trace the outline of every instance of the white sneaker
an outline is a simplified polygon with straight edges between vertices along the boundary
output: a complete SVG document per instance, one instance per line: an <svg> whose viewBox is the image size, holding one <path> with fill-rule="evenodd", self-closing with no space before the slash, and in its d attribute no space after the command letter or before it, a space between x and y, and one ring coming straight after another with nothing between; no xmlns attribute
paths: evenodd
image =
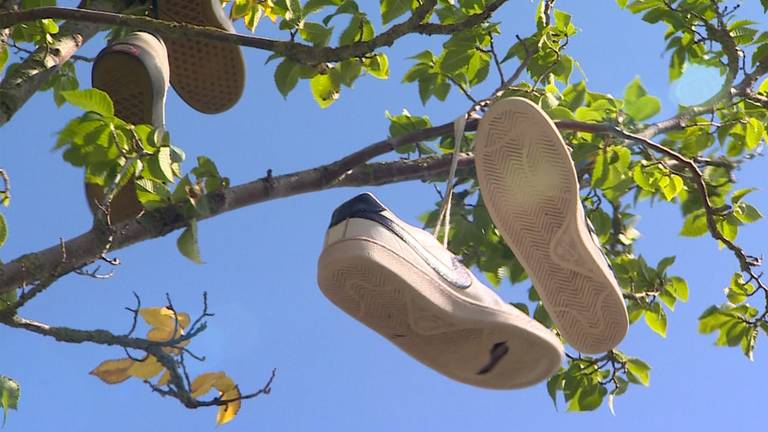
<svg viewBox="0 0 768 432"><path fill-rule="evenodd" d="M527 272L546 309L566 341L583 353L598 353L613 349L624 337L628 328L627 312L621 291L608 261L591 232L581 202L575 169L569 151L554 124L537 105L523 98L510 98L494 103L480 121L475 141L475 161L482 197L492 219L504 239Z"/></svg>
<svg viewBox="0 0 768 432"><path fill-rule="evenodd" d="M372 195L365 192L339 206L334 213L318 265L318 284L325 295L342 310L380 334L424 364L455 380L480 387L504 389L530 386L544 380L559 369L563 359L563 346L554 334L527 315L506 303L492 290L484 285L429 233L401 221Z"/></svg>

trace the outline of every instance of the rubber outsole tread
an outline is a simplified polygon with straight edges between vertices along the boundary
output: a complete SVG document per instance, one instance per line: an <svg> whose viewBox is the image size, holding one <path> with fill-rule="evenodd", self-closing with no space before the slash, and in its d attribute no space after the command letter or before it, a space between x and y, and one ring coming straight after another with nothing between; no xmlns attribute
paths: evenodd
<svg viewBox="0 0 768 432"><path fill-rule="evenodd" d="M481 314L486 321L461 318L461 312L437 305L441 302L423 295L418 288L435 282L417 276L418 271L394 255L383 251L374 251L375 259L369 254L350 254L354 243L344 242L326 247L319 260L318 285L329 300L352 317L363 323L424 364L458 381L486 388L517 388L529 386L543 380L559 366L559 353L532 330L490 319L488 314ZM488 374L477 374L488 363L490 349L500 342L506 342L510 350Z"/></svg>
<svg viewBox="0 0 768 432"><path fill-rule="evenodd" d="M168 52L171 84L182 99L199 112L213 114L223 112L235 105L242 95L245 84L244 63L240 47L231 44L193 39L169 38L165 41ZM160 19L225 29L214 17L207 0L163 0L160 9Z"/></svg>
<svg viewBox="0 0 768 432"><path fill-rule="evenodd" d="M501 234L529 275L549 314L568 343L584 353L599 353L614 348L625 336L628 326L626 307L615 279L599 261L601 253L589 235L584 218L575 171L568 150L551 121L534 105L528 101L511 99L499 102L488 111L478 129L475 152L477 172L484 203Z"/></svg>

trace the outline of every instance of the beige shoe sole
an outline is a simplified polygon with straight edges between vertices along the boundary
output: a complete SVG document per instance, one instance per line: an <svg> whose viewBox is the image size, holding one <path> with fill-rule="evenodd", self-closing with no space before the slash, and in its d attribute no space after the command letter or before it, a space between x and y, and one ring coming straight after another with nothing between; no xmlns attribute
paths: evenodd
<svg viewBox="0 0 768 432"><path fill-rule="evenodd" d="M129 181L115 194L110 205L110 222L113 224L118 224L122 222L136 218L144 209L137 197L134 181ZM104 189L102 186L90 183L85 184L86 195L90 210L95 215L102 210L96 205L104 200Z"/></svg>
<svg viewBox="0 0 768 432"><path fill-rule="evenodd" d="M144 64L139 58L128 53L115 52L113 51L98 60L94 65L92 72L92 86L107 93L113 101L116 116L121 119L132 124L153 124L153 103L155 96L152 82ZM114 46L107 49L120 49ZM129 45L123 49L132 49Z"/></svg>
<svg viewBox="0 0 768 432"><path fill-rule="evenodd" d="M526 99L510 98L495 103L484 116L478 128L475 147L477 175L484 202L497 228L530 277L548 312L566 341L583 353L598 353L613 349L624 337L628 328L626 307L619 287L598 246L594 243L585 221L575 170L566 146L553 123L539 107Z"/></svg>
<svg viewBox="0 0 768 432"><path fill-rule="evenodd" d="M245 84L245 65L240 47L232 44L213 42L196 39L168 38L166 42L171 70L171 83L181 98L193 108L203 113L212 114L223 112L235 105L242 95ZM159 19L217 28L234 32L233 28L222 11L215 9L220 7L217 0L160 0Z"/></svg>
<svg viewBox="0 0 768 432"><path fill-rule="evenodd" d="M460 297L434 275L429 275L384 245L368 239L349 239L328 245L320 256L318 267L318 283L324 294L337 306L356 319L369 327L424 364L458 381L485 388L500 389L519 388L536 384L559 369L562 359L562 346L553 334L524 315L518 316L471 302ZM497 348L496 357L490 353Z"/></svg>

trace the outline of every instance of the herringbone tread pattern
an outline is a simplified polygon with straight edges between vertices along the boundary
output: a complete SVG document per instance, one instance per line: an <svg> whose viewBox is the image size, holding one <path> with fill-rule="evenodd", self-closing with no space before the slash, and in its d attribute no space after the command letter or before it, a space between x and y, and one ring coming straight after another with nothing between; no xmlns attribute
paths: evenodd
<svg viewBox="0 0 768 432"><path fill-rule="evenodd" d="M624 301L614 277L602 259L600 250L592 241L586 227L579 197L575 171L568 151L553 124L534 104L521 99L507 99L493 106L480 123L475 146L476 166L483 200L496 226L529 275L547 310L567 342L580 351L588 353L600 353L615 347L626 334L628 323Z"/></svg>
<svg viewBox="0 0 768 432"><path fill-rule="evenodd" d="M179 96L196 110L210 114L223 112L232 107L241 97L245 83L244 63L240 47L231 44L180 38L166 38L166 43L171 74L170 81ZM187 23L224 29L218 22L210 9L210 0L162 0L160 4L160 18L164 20Z"/></svg>
<svg viewBox="0 0 768 432"><path fill-rule="evenodd" d="M455 311L445 310L420 294L414 283L424 283L424 279L416 282L404 271L406 263L378 254L374 259L368 253L339 255L332 244L323 251L318 266L318 284L327 298L345 312L378 333L421 362L455 380L486 388L515 388L529 386L546 378L553 371L551 357L543 353L545 343L527 329L515 328L508 324L468 320ZM484 375L476 374L488 360L490 346L497 342L508 342L511 350L491 373ZM555 354L555 365L559 363Z"/></svg>

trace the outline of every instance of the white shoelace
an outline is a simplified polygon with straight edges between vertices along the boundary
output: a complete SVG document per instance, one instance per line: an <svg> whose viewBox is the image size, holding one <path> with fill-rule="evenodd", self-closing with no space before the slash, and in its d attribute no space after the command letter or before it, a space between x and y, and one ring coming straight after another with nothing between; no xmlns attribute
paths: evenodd
<svg viewBox="0 0 768 432"><path fill-rule="evenodd" d="M462 115L454 121L454 147L451 164L448 176L437 223L433 232L434 237L439 239L440 227L444 225L443 246L447 248L449 234L450 220L450 210L452 202L452 197L455 185L455 179L461 144L462 143L467 119L467 115Z"/></svg>

